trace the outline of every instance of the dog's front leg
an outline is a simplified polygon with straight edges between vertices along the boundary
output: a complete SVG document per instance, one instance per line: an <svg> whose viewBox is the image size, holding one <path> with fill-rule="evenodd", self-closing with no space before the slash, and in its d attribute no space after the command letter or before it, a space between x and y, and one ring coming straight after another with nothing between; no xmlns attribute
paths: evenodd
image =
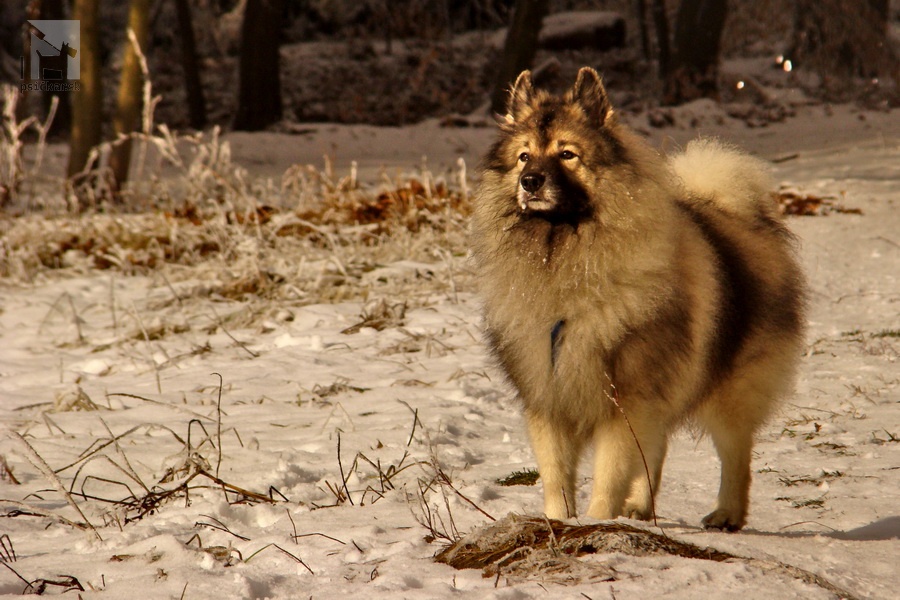
<svg viewBox="0 0 900 600"><path fill-rule="evenodd" d="M533 450L537 460L544 491L544 512L547 517L553 519L563 519L576 516L575 480L580 444L573 430L539 412L526 411L526 417Z"/></svg>
<svg viewBox="0 0 900 600"><path fill-rule="evenodd" d="M625 500L635 471L635 443L623 418L615 418L596 426L594 434L594 478L590 504L586 515L599 519L614 519L623 514Z"/></svg>

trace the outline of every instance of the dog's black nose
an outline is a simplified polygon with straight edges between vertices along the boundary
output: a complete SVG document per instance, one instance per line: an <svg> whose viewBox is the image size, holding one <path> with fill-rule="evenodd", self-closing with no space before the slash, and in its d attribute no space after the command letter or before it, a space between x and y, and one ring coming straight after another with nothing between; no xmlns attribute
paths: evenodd
<svg viewBox="0 0 900 600"><path fill-rule="evenodd" d="M520 184L525 191L532 194L536 193L543 185L545 181L545 177L541 174L537 173L527 173L522 176L520 180Z"/></svg>

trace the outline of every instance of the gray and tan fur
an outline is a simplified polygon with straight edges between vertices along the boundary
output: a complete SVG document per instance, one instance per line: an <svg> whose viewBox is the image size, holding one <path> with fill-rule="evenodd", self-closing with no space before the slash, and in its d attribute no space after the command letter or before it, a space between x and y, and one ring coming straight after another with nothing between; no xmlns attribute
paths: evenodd
<svg viewBox="0 0 900 600"><path fill-rule="evenodd" d="M489 345L521 400L544 488L544 511L549 518L574 517L576 468L583 449L594 446L594 479L587 515L605 520L621 516L649 519L653 514L669 434L687 421L710 435L723 465L716 508L702 520L706 527L738 531L746 522L753 437L774 411L778 399L790 392L803 345L803 282L792 251L792 237L780 221L762 162L710 139L691 143L683 153L666 161L618 121L597 72L584 67L572 89L563 98L534 89L527 71L515 83L498 139L485 159L472 225L472 246L482 294ZM622 412L634 431L651 472L649 480L637 445Z"/></svg>

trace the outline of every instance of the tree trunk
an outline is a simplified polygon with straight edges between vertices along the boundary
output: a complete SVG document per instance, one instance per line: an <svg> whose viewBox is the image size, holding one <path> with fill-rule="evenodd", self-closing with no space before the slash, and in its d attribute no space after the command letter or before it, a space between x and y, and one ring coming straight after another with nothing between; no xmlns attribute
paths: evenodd
<svg viewBox="0 0 900 600"><path fill-rule="evenodd" d="M491 96L491 110L498 114L505 114L508 93L511 85L522 71L531 67L537 50L537 43L543 20L548 12L549 0L517 0L507 34L499 69Z"/></svg>
<svg viewBox="0 0 900 600"><path fill-rule="evenodd" d="M206 126L207 118L204 90L201 78L192 21L191 10L189 0L175 0L182 51L182 64L189 111L189 121L192 128L200 130Z"/></svg>
<svg viewBox="0 0 900 600"><path fill-rule="evenodd" d="M674 40L675 52L671 67L664 81L664 95L663 102L670 105L679 104L700 98L718 98L718 70L721 38L727 14L727 0L683 0L678 13Z"/></svg>
<svg viewBox="0 0 900 600"><path fill-rule="evenodd" d="M121 135L129 136L140 126L143 103L143 88L144 78L138 53L130 39L126 36L123 66L118 90L116 112L113 122L114 130L117 140ZM132 145L131 137L127 138L114 144L109 157L109 167L112 179L111 184L114 194L122 189L128 178ZM152 0L132 0L130 5L127 26L134 34L141 53L146 53L149 34L149 11Z"/></svg>
<svg viewBox="0 0 900 600"><path fill-rule="evenodd" d="M83 171L86 166L90 151L101 142L102 122L102 99L101 60L99 34L99 0L74 0L72 19L80 21L81 46L78 50L80 55L80 90L71 92L72 115L69 159L67 173L70 178Z"/></svg>
<svg viewBox="0 0 900 600"><path fill-rule="evenodd" d="M652 13L655 28L657 36L658 52L658 71L660 80L664 82L668 79L671 66L671 45L669 37L669 22L666 7L665 0L653 0Z"/></svg>
<svg viewBox="0 0 900 600"><path fill-rule="evenodd" d="M282 0L247 0L241 34L241 49L239 63L240 74L238 106L233 126L234 130L258 131L278 121L282 118L282 107L280 77L280 30L282 23Z"/></svg>
<svg viewBox="0 0 900 600"><path fill-rule="evenodd" d="M645 60L650 60L651 56L649 34L647 19L647 13L645 0L634 0L635 4L635 8L636 18L638 22L642 53Z"/></svg>
<svg viewBox="0 0 900 600"><path fill-rule="evenodd" d="M69 130L71 126L71 115L70 92L59 93L55 92L43 92L42 96L43 112L45 118L48 113L54 96L58 98L57 110L50 129L50 135L56 135ZM62 20L66 18L63 0L40 0L40 19L51 20Z"/></svg>

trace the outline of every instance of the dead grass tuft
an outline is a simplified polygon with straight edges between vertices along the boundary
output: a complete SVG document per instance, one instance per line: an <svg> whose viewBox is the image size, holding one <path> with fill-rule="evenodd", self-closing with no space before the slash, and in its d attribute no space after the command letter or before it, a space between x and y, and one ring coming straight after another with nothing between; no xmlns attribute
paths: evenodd
<svg viewBox="0 0 900 600"><path fill-rule="evenodd" d="M526 470L515 471L505 477L496 480L496 484L503 486L535 486L540 476L538 471L535 469L524 469Z"/></svg>
<svg viewBox="0 0 900 600"><path fill-rule="evenodd" d="M163 426L139 425L117 435L100 419L108 434L108 438L100 438L83 451L73 463L52 469L22 435L13 432L8 435L24 449L29 460L53 486L57 492L81 519L74 521L63 517L54 510L48 510L13 499L0 498L0 505L7 505L11 508L0 516L11 518L22 516L43 518L77 528L91 531L100 539L99 531L88 519L81 507L90 506L92 512L101 512L105 527L113 525L122 528L157 512L166 504L179 499L190 505L191 494L199 490L217 490L229 504L276 504L275 494L286 500L276 489L270 488L267 493L256 492L231 483L218 476L222 444L221 413L218 411L218 428L212 435L199 417L187 422L187 436L183 437L170 428ZM180 446L179 461L150 483L135 469L119 442L154 430L165 430ZM205 455L209 451L217 451L219 461L214 469ZM89 402L93 407L80 410L100 410L83 393L78 402ZM64 485L61 475L71 469L75 470ZM128 394L117 395L149 400ZM201 433L199 441L195 429Z"/></svg>
<svg viewBox="0 0 900 600"><path fill-rule="evenodd" d="M570 525L560 521L514 515L509 516L484 527L440 552L434 560L459 568L485 568L485 576L493 576L501 568L507 575L519 571L523 576L532 570L533 563L549 556L572 558L591 554L616 552L633 556L670 555L707 560L721 561L734 557L729 554L684 543L663 535L622 523L598 523L590 525Z"/></svg>
<svg viewBox="0 0 900 600"><path fill-rule="evenodd" d="M353 334L357 333L364 328L370 328L381 331L390 327L399 327L404 324L407 307L406 302L396 303L390 303L383 299L379 300L365 307L360 316L360 321L353 325L345 329L340 333L347 334Z"/></svg>
<svg viewBox="0 0 900 600"><path fill-rule="evenodd" d="M604 522L587 525L571 524L539 517L511 515L484 526L455 541L436 555L434 560L460 569L469 568L482 569L483 576L499 579L501 575L511 581L531 579L567 584L589 581L615 581L621 577L611 565L598 560L583 560L586 556L604 554L621 554L638 557L657 556L674 556L687 559L720 562L742 562L766 572L791 578L828 590L839 597L854 600L856 596L813 573L781 562L745 557L709 548L702 548L667 536L619 522Z"/></svg>

